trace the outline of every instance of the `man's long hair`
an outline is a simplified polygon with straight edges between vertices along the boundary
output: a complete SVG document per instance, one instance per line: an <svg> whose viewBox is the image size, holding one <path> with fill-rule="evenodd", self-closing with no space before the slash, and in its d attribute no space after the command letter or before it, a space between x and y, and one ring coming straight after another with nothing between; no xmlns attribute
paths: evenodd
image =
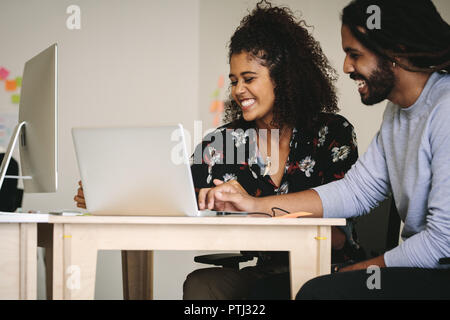
<svg viewBox="0 0 450 320"><path fill-rule="evenodd" d="M431 0L354 0L344 8L341 18L343 24L349 27L353 35L368 49L410 71L416 72L437 71L450 72L450 26L440 15ZM380 28L369 28L367 22L371 14L367 12L368 6L377 5L380 10ZM395 58L406 58L409 62L408 66L400 62Z"/></svg>

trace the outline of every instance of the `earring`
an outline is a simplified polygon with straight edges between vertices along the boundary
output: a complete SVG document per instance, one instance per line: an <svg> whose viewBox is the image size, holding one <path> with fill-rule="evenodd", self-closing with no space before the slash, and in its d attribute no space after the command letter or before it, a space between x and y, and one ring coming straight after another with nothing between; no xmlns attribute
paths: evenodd
<svg viewBox="0 0 450 320"><path fill-rule="evenodd" d="M393 62L392 64L395 69L396 66L396 62Z"/></svg>

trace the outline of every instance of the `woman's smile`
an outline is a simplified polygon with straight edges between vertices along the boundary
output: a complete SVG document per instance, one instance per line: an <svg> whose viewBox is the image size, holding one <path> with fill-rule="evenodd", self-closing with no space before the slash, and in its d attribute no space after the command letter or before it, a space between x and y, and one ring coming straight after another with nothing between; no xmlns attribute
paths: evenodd
<svg viewBox="0 0 450 320"><path fill-rule="evenodd" d="M240 107L242 111L243 117L246 121L256 121L257 126L265 124L271 123L273 116L273 111L275 99L274 86L269 70L266 66L262 65L258 58L245 51L238 54L233 54L230 61L230 69L231 93L234 100Z"/></svg>
<svg viewBox="0 0 450 320"><path fill-rule="evenodd" d="M249 98L251 99L246 99L240 100L240 104L242 109L244 112L249 110L250 109L255 105L256 101L255 99Z"/></svg>

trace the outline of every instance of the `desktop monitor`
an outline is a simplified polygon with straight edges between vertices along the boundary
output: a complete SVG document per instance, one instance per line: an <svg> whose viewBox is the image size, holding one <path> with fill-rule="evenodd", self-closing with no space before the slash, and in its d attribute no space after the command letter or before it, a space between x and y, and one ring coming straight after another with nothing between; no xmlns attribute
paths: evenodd
<svg viewBox="0 0 450 320"><path fill-rule="evenodd" d="M57 191L57 44L54 44L31 59L27 61L24 68L19 109L19 122L13 133L0 169L0 188L4 179L23 179L24 192L31 193L48 193ZM20 163L22 176L6 176L6 171L16 143L19 143Z"/></svg>

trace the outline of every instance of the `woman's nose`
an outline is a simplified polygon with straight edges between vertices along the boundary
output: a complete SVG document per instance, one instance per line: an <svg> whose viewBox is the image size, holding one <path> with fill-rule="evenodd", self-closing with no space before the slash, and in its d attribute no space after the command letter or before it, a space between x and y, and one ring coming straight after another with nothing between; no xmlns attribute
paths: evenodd
<svg viewBox="0 0 450 320"><path fill-rule="evenodd" d="M236 85L236 94L241 94L245 92L246 91L246 87L244 82L242 81L238 81Z"/></svg>

